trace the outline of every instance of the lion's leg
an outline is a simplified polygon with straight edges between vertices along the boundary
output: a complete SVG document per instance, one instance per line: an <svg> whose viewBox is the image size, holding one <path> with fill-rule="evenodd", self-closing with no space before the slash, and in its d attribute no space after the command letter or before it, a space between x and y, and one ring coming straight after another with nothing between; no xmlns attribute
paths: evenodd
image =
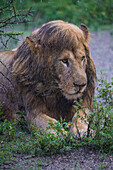
<svg viewBox="0 0 113 170"><path fill-rule="evenodd" d="M31 93L27 93L27 95L22 96L23 101L25 109L26 115L26 120L28 124L28 126L32 126L32 125L36 126L37 129L41 129L45 131L46 131L47 126L48 128L48 124L51 120L54 123L58 122L57 121L56 119L52 118L52 115L48 110L42 99L38 98L34 100L34 98L32 94Z"/></svg>
<svg viewBox="0 0 113 170"><path fill-rule="evenodd" d="M32 126L32 125L36 127L37 129L41 129L45 131L47 131L46 127L47 128L49 125L48 123L50 122L55 123L57 122L57 120L53 118L52 118L49 116L43 113L42 112L38 113L38 109L35 109L29 112L27 110L27 114L26 119L28 123L28 125ZM50 129L51 130L47 130L53 132L55 131L51 129Z"/></svg>
<svg viewBox="0 0 113 170"><path fill-rule="evenodd" d="M39 129L43 129L45 131L47 131L46 127L47 128L49 124L47 123L52 122L54 125L57 121L57 120L48 116L45 114L40 113L40 114L37 115L33 122L34 123L36 123L36 127ZM49 129L48 131L54 132L54 130L53 129Z"/></svg>
<svg viewBox="0 0 113 170"><path fill-rule="evenodd" d="M89 110L88 109L84 110L86 111L80 110L78 114L76 112L72 120L72 123L71 130L74 134L75 135L80 136L78 137L85 135L86 135L88 127L87 116L84 116L89 114ZM80 116L77 116L78 115Z"/></svg>

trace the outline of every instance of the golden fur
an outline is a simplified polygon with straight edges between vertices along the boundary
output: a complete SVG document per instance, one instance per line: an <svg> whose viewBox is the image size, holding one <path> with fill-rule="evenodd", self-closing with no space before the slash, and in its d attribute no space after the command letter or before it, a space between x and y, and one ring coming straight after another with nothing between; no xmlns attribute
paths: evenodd
<svg viewBox="0 0 113 170"><path fill-rule="evenodd" d="M15 113L24 109L27 115L26 118L27 122L30 123L36 122L37 128L41 128L45 130L48 125L48 121L51 120L55 123L61 117L67 121L72 121L73 124L71 128L76 135L77 131L73 117L76 116L75 110L73 108L73 101L76 100L82 99L82 105L86 108L86 112L92 109L92 104L94 93L96 76L96 72L94 64L89 52L89 48L87 42L89 38L89 33L87 27L83 24L78 27L72 24L57 20L59 21L53 21L43 25L41 28L35 31L28 37L27 36L25 40L16 51L4 52L0 52L0 58L3 63L8 67L11 72L8 71L6 67L2 64L0 64L0 69L6 77L7 75L11 82L5 78L1 73L0 78L0 101L3 106L3 110L6 114L8 118L15 118ZM88 125L84 123L79 119L77 123L78 128L82 135L86 130ZM83 115L82 110L79 114ZM3 86L4 82L6 86Z"/></svg>

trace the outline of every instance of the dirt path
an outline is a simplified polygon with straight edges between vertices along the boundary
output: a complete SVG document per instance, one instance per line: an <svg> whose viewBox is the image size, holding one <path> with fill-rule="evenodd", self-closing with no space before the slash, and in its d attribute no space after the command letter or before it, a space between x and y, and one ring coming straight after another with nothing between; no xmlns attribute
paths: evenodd
<svg viewBox="0 0 113 170"><path fill-rule="evenodd" d="M110 31L106 30L108 31L103 31L96 33L92 33L91 37L90 48L91 54L93 58L96 68L97 72L97 77L100 78L100 71L102 71L104 76L105 76L105 79L106 77L109 82L113 76L113 34L111 37Z"/></svg>
<svg viewBox="0 0 113 170"><path fill-rule="evenodd" d="M113 168L113 160L112 156L105 155L103 156L101 155L97 152L88 149L82 148L78 149L80 150L75 149L72 151L68 152L64 154L52 155L54 156L37 157L33 158L33 157L30 158L29 156L25 155L15 155L16 157L15 161L10 164L4 166L4 169L27 170L49 170L102 170L100 169L112 170Z"/></svg>
<svg viewBox="0 0 113 170"><path fill-rule="evenodd" d="M97 152L95 152L91 150L83 148L78 149L80 150L74 149L73 151L58 155L54 155L51 157L34 157L36 158L25 156L27 155L15 155L16 159L13 163L9 165L5 164L3 168L4 169L14 169L18 170L22 169L23 170L34 169L39 170L37 169L50 170L72 170L76 169L81 170L79 169L86 170L96 170L101 169L112 170L113 168L113 157L108 155L104 157L103 157ZM99 79L100 77L100 70L103 71L103 75L106 76L108 81L110 81L111 77L113 77L113 36L110 35L110 31L102 31L98 33L94 33L91 35L92 39L90 45L91 54L94 60L95 65L97 70L97 75Z"/></svg>

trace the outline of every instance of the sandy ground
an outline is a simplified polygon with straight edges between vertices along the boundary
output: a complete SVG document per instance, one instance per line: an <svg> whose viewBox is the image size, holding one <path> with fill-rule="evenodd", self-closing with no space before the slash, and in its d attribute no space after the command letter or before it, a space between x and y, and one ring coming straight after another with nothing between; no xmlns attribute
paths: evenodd
<svg viewBox="0 0 113 170"><path fill-rule="evenodd" d="M103 157L103 156L98 153L98 151L95 151L87 148L80 148L79 150L75 149L72 151L62 154L54 155L50 157L29 157L26 155L15 155L15 161L10 164L6 164L0 168L5 169L12 169L21 170L19 169L25 170L30 169L34 169L39 170L37 169L48 170L96 170L101 169L112 170L113 168L113 157L109 155ZM96 33L92 33L91 38L90 46L91 54L93 58L96 67L97 73L97 77L99 78L101 77L100 72L100 71L104 72L102 73L109 82L112 76L113 78L113 36L110 35L110 31L106 30L108 31L103 31Z"/></svg>

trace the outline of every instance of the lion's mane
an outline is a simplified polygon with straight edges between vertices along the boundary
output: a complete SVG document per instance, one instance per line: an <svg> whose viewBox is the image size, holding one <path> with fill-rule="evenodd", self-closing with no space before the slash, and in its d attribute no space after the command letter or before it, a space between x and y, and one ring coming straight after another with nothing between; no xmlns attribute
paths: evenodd
<svg viewBox="0 0 113 170"><path fill-rule="evenodd" d="M56 58L58 58L60 53L65 49L73 50L77 46L79 41L83 42L84 45L86 50L87 56L87 66L86 70L88 83L87 81L87 89L84 94L83 97L87 103L87 107L91 109L93 96L94 96L95 83L96 77L96 72L94 64L90 55L88 46L84 37L84 32L74 25L77 29L73 31L73 25L62 21L54 21L44 25L39 29L38 30L33 32L29 37L35 42L37 42L41 47L39 55L35 53L35 49L31 50L29 45L25 40L22 44L18 49L14 57L13 65L13 69L14 71L17 75L17 82L21 84L21 86L22 86L28 90L32 90L34 95L39 96L43 95L44 96L50 95L52 93L58 93L58 89L55 87L57 86L56 81L57 77L54 68L54 63ZM49 56L51 55L54 54L53 63L49 63L48 55Z"/></svg>
<svg viewBox="0 0 113 170"><path fill-rule="evenodd" d="M96 76L96 72L94 64L89 52L89 48L87 42L89 38L89 33L86 26L82 25L78 28L77 26L61 21L53 21L43 25L40 29L35 31L28 37L26 39L15 52L13 59L11 61L10 66L14 74L14 78L16 83L17 96L27 96L28 101L26 105L25 101L24 104L21 99L17 100L21 102L24 108L27 104L30 109L31 108L35 108L37 105L41 105L42 101L44 102L44 107L47 107L49 111L53 111L57 113L55 113L53 117L57 119L61 116L65 117L67 116L62 114L68 114L73 103L73 100L69 100L65 98L59 89L58 85L59 79L55 69L55 63L61 53L65 50L69 50L73 52L78 46L80 41L84 46L87 59L86 71L87 79L87 86L81 97L83 101L83 105L89 109L92 109L92 104L94 93ZM69 121L72 117L71 113L68 119ZM47 114L50 116L52 115ZM40 101L41 98L41 103Z"/></svg>

